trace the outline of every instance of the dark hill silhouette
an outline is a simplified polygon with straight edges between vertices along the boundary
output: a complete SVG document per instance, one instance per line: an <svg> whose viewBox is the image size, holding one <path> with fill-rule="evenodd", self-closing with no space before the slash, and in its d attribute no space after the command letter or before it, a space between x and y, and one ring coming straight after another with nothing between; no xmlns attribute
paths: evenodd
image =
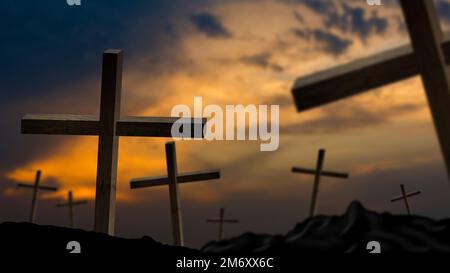
<svg viewBox="0 0 450 273"><path fill-rule="evenodd" d="M366 246L369 241L380 241L382 253L398 252L403 253L443 252L450 253L450 219L437 221L419 216L392 215L388 213L379 213L368 211L359 202L353 202L342 216L317 216L300 223L291 231L284 235L270 235L247 233L237 237L217 242L213 241L204 246L201 250L165 245L145 236L140 239L128 239L113 237L103 234L76 229L50 226L42 226L26 223L15 223L7 222L0 224L0 240L2 248L12 254L41 253L50 254L55 253L67 253L66 246L69 241L78 241L81 245L82 254L134 254L147 256L153 261L162 263L168 261L184 256L225 255L241 256L256 255L264 256L289 254L292 258L298 254L329 253L368 253Z"/></svg>

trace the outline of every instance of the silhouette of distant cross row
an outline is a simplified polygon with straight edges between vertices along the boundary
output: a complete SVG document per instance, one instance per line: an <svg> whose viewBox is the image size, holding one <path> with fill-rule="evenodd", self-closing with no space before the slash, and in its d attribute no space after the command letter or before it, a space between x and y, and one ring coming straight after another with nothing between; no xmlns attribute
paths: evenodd
<svg viewBox="0 0 450 273"><path fill-rule="evenodd" d="M122 65L123 55L122 50L110 49L103 53L100 108L100 117L82 115L57 115L49 114L26 115L22 120L21 129L24 134L80 135L99 135L98 150L95 207L95 231L114 235L117 166L118 144L118 136L172 137L171 131L172 126L179 118L167 117L120 117L122 78ZM206 119L200 118L184 118L180 120L183 130L190 127L192 137L202 138ZM202 135L195 135L197 127L201 127ZM188 123L192 126L187 127Z"/></svg>
<svg viewBox="0 0 450 273"><path fill-rule="evenodd" d="M412 44L391 49L369 57L351 62L347 64L298 78L295 82L292 91L298 112L303 111L329 103L414 76L420 74L425 89L441 149L446 165L447 173L450 179L450 77L447 66L450 62L450 42L448 38L444 38L441 28L438 14L433 0L399 0L404 15L410 38Z"/></svg>

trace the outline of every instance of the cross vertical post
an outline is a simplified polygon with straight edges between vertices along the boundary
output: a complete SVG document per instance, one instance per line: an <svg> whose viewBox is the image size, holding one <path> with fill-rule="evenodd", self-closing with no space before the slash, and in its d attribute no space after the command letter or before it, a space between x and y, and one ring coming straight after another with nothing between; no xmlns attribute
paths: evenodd
<svg viewBox="0 0 450 273"><path fill-rule="evenodd" d="M74 220L73 203L73 196L72 191L68 191L68 198L69 214L70 226L72 229L75 225Z"/></svg>
<svg viewBox="0 0 450 273"><path fill-rule="evenodd" d="M220 208L219 229L219 240L222 240L223 238L223 231L224 217L224 213L225 209L224 208Z"/></svg>
<svg viewBox="0 0 450 273"><path fill-rule="evenodd" d="M168 182L171 207L172 228L173 232L174 241L175 245L182 246L184 245L184 238L183 233L179 195L178 191L177 174L177 166L176 157L175 142L169 142L165 144L166 160L168 176L169 184Z"/></svg>
<svg viewBox="0 0 450 273"><path fill-rule="evenodd" d="M32 199L31 210L29 219L30 223L35 223L36 221L36 212L37 200L39 188L41 173L41 172L39 169L36 173L34 186L33 191Z"/></svg>
<svg viewBox="0 0 450 273"><path fill-rule="evenodd" d="M116 135L116 122L120 115L121 84L122 84L122 50L106 50L103 55L101 95L99 136L97 168L96 194L95 205L95 231L114 235L115 211L115 203L117 170L118 138Z"/></svg>
<svg viewBox="0 0 450 273"><path fill-rule="evenodd" d="M315 215L317 204L317 198L319 186L324 160L325 155L325 151L324 149L320 149L318 155L315 173L315 176L313 188L311 201L310 208L309 217L313 217Z"/></svg>
<svg viewBox="0 0 450 273"><path fill-rule="evenodd" d="M420 66L420 70L428 101L443 156L446 164L447 172L450 176L450 82L450 77L442 47L444 41L437 12L433 0L401 0L400 2L409 32L414 51L419 53L417 55Z"/></svg>
<svg viewBox="0 0 450 273"><path fill-rule="evenodd" d="M403 184L401 184L400 187L401 187L401 191L402 195L405 205L408 215L412 215L412 213L409 205L408 198L406 193L405 188Z"/></svg>

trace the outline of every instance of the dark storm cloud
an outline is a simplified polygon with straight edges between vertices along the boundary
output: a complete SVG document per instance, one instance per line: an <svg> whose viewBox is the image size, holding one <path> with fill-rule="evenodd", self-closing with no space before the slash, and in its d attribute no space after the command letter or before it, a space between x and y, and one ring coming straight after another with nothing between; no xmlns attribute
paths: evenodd
<svg viewBox="0 0 450 273"><path fill-rule="evenodd" d="M280 132L285 133L303 133L307 134L324 133L340 133L357 129L374 126L389 122L394 117L404 114L416 111L424 105L416 104L408 104L391 107L384 109L382 113L366 109L363 105L358 105L354 104L349 104L330 107L324 107L324 116L305 122L287 126L283 126L280 128Z"/></svg>
<svg viewBox="0 0 450 273"><path fill-rule="evenodd" d="M241 62L254 66L256 66L265 69L270 69L274 72L282 72L283 68L279 65L270 61L271 55L271 54L267 52L263 52L263 53L252 55L246 56L242 56L240 59Z"/></svg>
<svg viewBox="0 0 450 273"><path fill-rule="evenodd" d="M447 23L450 23L450 2L441 0L437 2L437 7L438 13L442 20L443 20Z"/></svg>
<svg viewBox="0 0 450 273"><path fill-rule="evenodd" d="M352 7L346 3L342 3L343 12L341 14L335 10L329 13L327 18L325 22L326 27L330 28L334 28L338 29L343 32L351 32L357 34L360 39L366 39L369 35L373 33L379 34L385 32L388 26L388 20L385 18L381 18L376 12L372 12L370 16L366 16L366 11L360 7Z"/></svg>
<svg viewBox="0 0 450 273"><path fill-rule="evenodd" d="M305 29L293 29L292 31L296 37L306 40L310 40L312 39L316 42L319 49L325 52L336 56L345 53L348 49L352 43L352 41L341 37L333 33L319 29L311 29L307 28Z"/></svg>
<svg viewBox="0 0 450 273"><path fill-rule="evenodd" d="M203 33L209 37L214 38L227 38L231 37L231 33L227 30L216 16L212 14L204 12L204 13L195 14L190 17L191 21L199 32Z"/></svg>
<svg viewBox="0 0 450 273"><path fill-rule="evenodd" d="M69 82L79 82L94 75L98 74L99 58L104 50L110 48L124 48L126 60L130 60L144 49L150 52L157 52L162 43L155 43L154 40L165 40L165 33L173 35L174 30L167 26L164 32L164 25L169 25L168 19L173 7L165 1L133 1L133 5L125 1L83 1L82 5L77 7L68 6L64 0L58 1L20 1L6 0L0 2L0 32L2 36L0 50L2 85L0 96L2 103L13 100L18 100L35 95L53 94L60 92L57 88ZM148 37L154 37L150 43ZM137 37L143 40L136 41ZM136 24L140 20L141 25ZM130 33L135 36L130 37Z"/></svg>

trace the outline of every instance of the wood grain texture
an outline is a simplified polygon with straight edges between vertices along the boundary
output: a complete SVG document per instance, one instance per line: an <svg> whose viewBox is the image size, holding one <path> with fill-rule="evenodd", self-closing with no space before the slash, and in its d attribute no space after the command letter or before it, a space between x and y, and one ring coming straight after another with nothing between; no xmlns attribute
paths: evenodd
<svg viewBox="0 0 450 273"><path fill-rule="evenodd" d="M22 118L21 125L21 132L24 134L37 134L60 135L85 135L98 136L100 125L99 118L95 116L89 115L55 114L28 114ZM118 120L116 124L116 136L157 137L171 137L171 131L172 125L180 118L168 117L123 117ZM191 124L191 134L193 136L194 124L201 124L203 130L206 123L206 118L184 118L180 120L184 124Z"/></svg>
<svg viewBox="0 0 450 273"><path fill-rule="evenodd" d="M121 85L122 87L122 63L123 55L121 50L109 50L104 52L103 56L102 75L99 132L97 170L95 207L95 224L94 222L95 231L114 235L115 222L116 192L118 138L115 133L116 131L116 122L120 115Z"/></svg>
<svg viewBox="0 0 450 273"><path fill-rule="evenodd" d="M401 0L400 2L409 32L414 51L418 53L418 63L420 67L420 72L424 86L440 145L442 154L445 160L448 175L450 179L450 75L442 48L443 38L439 17L433 0Z"/></svg>

